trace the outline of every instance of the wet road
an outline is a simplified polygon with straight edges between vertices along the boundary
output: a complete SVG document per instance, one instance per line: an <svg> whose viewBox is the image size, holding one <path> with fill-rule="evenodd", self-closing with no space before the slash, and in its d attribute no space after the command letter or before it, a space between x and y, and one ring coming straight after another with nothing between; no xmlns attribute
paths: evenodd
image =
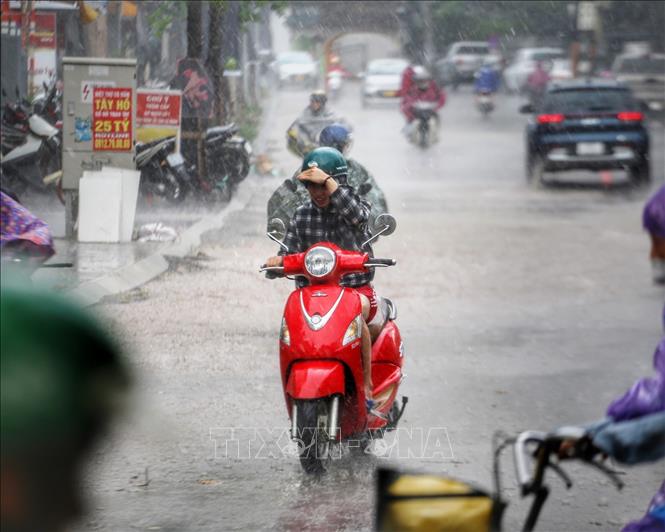
<svg viewBox="0 0 665 532"><path fill-rule="evenodd" d="M417 437L408 440L402 431L387 439L384 455L358 458L346 453L319 482L305 478L295 458L278 453L287 424L278 370L277 337L282 307L291 287L286 281L267 281L255 270L276 247L263 236L266 202L270 193L299 163L283 149L285 128L306 103L306 92L284 91L271 112L270 147L281 178L251 178L255 193L247 210L232 217L225 228L208 235L200 257L174 265L174 270L130 296L95 307L120 333L131 353L138 380L130 414L96 456L87 478L93 512L80 524L80 530L354 530L371 528L373 516L372 472L378 464L394 463L453 475L490 487L492 435L498 429L511 433L590 421L603 416L606 405L639 377L651 373L651 354L661 334L663 291L651 285L647 238L641 229L641 209L649 191L607 187L530 189L523 177L523 117L517 114L518 100L501 96L496 113L485 122L475 110L468 90L451 95L442 116L441 143L425 152L407 144L400 134L402 120L393 104L362 110L355 87L346 87L346 94L333 105L355 125L354 156L371 170L382 186L399 225L396 234L377 243L375 254L397 258L398 267L377 272L376 288L396 301L407 355L403 393L411 398L401 427L440 436L445 453L418 452ZM578 467L569 468L577 485L569 492L554 478L553 492L542 516L540 530L616 530L628 519L640 517L663 476L663 463L626 469L626 488L618 494L604 477ZM526 515L512 484L512 463L504 465L509 530ZM663 125L653 124L654 187L663 182ZM223 444L231 435L240 442Z"/></svg>

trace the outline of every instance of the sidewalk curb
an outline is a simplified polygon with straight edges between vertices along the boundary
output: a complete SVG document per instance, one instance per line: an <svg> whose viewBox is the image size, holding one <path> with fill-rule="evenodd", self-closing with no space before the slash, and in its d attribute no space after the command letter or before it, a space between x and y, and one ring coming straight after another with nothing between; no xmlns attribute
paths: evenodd
<svg viewBox="0 0 665 532"><path fill-rule="evenodd" d="M115 295L135 288L150 281L168 269L169 263L166 257L176 257L181 258L190 254L201 245L201 236L209 230L221 228L228 216L245 208L249 202L256 188L255 186L241 186L232 200L220 213L203 218L184 231L175 242L168 244L149 256L132 264L122 267L106 275L90 281L85 282L72 289L65 292L67 296L75 299L84 306L94 305L107 296Z"/></svg>

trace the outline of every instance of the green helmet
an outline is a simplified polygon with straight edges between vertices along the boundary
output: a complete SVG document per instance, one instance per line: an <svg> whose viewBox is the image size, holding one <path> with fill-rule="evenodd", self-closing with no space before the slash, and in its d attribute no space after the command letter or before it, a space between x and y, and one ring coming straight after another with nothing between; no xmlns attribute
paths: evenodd
<svg viewBox="0 0 665 532"><path fill-rule="evenodd" d="M327 174L333 177L346 177L348 174L348 168L347 163L343 155L336 149L329 147L320 147L313 150L305 156L301 170L304 171L312 167L318 167Z"/></svg>

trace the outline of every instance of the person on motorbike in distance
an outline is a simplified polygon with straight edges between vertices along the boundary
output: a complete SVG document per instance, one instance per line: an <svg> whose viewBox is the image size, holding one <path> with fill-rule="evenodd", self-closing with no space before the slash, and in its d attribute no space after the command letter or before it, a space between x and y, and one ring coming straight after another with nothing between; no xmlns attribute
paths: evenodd
<svg viewBox="0 0 665 532"><path fill-rule="evenodd" d="M498 72L489 60L484 59L481 68L475 73L474 92L477 96L481 94L493 94L499 89L500 80Z"/></svg>
<svg viewBox="0 0 665 532"><path fill-rule="evenodd" d="M305 184L310 196L310 201L298 207L290 223L283 243L291 253L303 252L311 246L322 241L329 241L347 250L361 251L361 246L369 237L368 224L370 208L347 183L348 166L343 156L336 148L320 147L309 153L304 159L298 179ZM369 412L373 409L371 370L371 338L367 323L376 316L378 308L377 297L371 283L375 272L371 271L364 273L351 273L344 276L339 284L343 286L355 289L360 297L363 318L361 344L364 379L365 395ZM279 255L268 258L265 264L269 267L278 267L283 265L283 256L287 252L280 248ZM362 251L372 254L371 246L367 245ZM298 280L299 286L303 286L304 280Z"/></svg>
<svg viewBox="0 0 665 532"><path fill-rule="evenodd" d="M325 126L337 121L333 112L326 107L327 101L327 97L325 91L321 90L317 90L310 94L309 104L287 130L287 148L293 153L300 156L304 156L310 151L316 147L316 143L319 133Z"/></svg>
<svg viewBox="0 0 665 532"><path fill-rule="evenodd" d="M437 112L445 103L446 96L444 91L438 87L428 70L421 66L416 66L413 70L412 83L407 92L403 94L400 107L407 120L407 126L413 122L415 118L413 111L414 104L418 102L433 102L437 104L436 108Z"/></svg>
<svg viewBox="0 0 665 532"><path fill-rule="evenodd" d="M539 105L546 88L550 80L550 76L548 70L546 69L543 61L537 61L535 70L527 77L527 92L528 92L531 104L535 106Z"/></svg>
<svg viewBox="0 0 665 532"><path fill-rule="evenodd" d="M665 185L663 185L648 201L643 210L643 225L650 235L651 243L650 257L652 265L653 281L657 284L661 284L665 285Z"/></svg>

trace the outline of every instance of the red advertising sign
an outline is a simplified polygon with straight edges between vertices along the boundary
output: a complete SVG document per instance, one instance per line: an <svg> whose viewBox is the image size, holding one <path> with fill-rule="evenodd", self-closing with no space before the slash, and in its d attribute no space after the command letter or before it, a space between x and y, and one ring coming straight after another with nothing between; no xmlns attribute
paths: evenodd
<svg viewBox="0 0 665 532"><path fill-rule="evenodd" d="M53 13L31 12L29 16L17 11L13 11L3 9L2 14L2 34L15 35L22 35L22 30L24 23L28 30L29 42L31 47L56 49L56 15Z"/></svg>
<svg viewBox="0 0 665 532"><path fill-rule="evenodd" d="M137 127L146 126L180 126L181 95L178 93L163 91L151 91L141 90L137 92L137 111L136 115Z"/></svg>
<svg viewBox="0 0 665 532"><path fill-rule="evenodd" d="M56 15L53 13L48 13L32 12L29 24L29 40L31 46L39 48L56 48Z"/></svg>
<svg viewBox="0 0 665 532"><path fill-rule="evenodd" d="M93 92L92 110L93 114L93 151L129 151L133 149L132 140L132 88L94 87Z"/></svg>

